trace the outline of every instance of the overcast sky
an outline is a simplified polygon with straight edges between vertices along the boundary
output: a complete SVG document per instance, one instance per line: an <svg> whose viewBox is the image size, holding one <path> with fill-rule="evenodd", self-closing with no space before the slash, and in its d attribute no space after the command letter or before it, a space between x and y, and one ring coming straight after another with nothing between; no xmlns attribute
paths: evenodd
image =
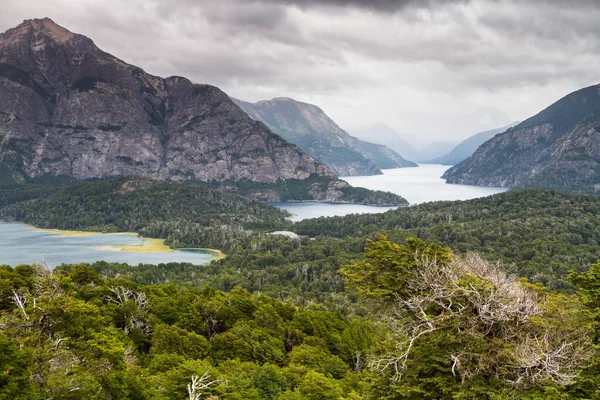
<svg viewBox="0 0 600 400"><path fill-rule="evenodd" d="M105 51L160 76L183 75L194 81L218 86L232 96L251 101L284 96L316 104L345 129L382 122L403 133L433 140L459 140L479 131L498 127L529 117L570 92L600 82L600 0L471 1L425 0L29 0L2 0L0 31L19 24L25 19L47 17L73 31L90 37Z"/></svg>

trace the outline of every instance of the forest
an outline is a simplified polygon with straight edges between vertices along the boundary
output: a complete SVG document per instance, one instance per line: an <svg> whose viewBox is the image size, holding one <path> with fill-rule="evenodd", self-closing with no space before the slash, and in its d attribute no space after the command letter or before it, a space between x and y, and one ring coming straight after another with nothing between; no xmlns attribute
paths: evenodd
<svg viewBox="0 0 600 400"><path fill-rule="evenodd" d="M91 264L63 265L51 271L41 265L0 266L0 284L0 399L72 398L127 399L561 399L599 398L598 340L600 269L598 249L600 197L539 190L512 191L475 200L431 203L375 214L313 219L290 223L287 213L262 203L200 185L121 178L51 187L30 185L0 189L0 218L25 222L41 227L111 232L127 230L163 239L172 247L211 247L224 250L227 257L202 266L182 263L128 265L101 261ZM268 233L282 228L302 235L296 238Z"/></svg>
<svg viewBox="0 0 600 400"><path fill-rule="evenodd" d="M571 279L580 289L576 295L559 294L507 275L500 267L473 254L463 257L453 254L450 249L411 238L403 245L393 244L384 236L370 242L362 259L341 269L343 280L361 305L355 309L350 305L341 313L316 302L300 305L236 286L225 293L208 286L189 288L174 283L143 285L122 277L109 277L84 264L64 266L52 272L40 265L0 266L0 361L4 372L0 376L0 398L7 399L180 399L184 398L261 399L545 399L595 398L599 395L596 356L600 264L594 264L589 272L572 274Z"/></svg>

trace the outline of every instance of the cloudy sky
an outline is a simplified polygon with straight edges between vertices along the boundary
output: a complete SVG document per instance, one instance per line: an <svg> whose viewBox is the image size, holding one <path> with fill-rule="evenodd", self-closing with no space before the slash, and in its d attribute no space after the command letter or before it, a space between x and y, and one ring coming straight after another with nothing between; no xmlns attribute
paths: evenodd
<svg viewBox="0 0 600 400"><path fill-rule="evenodd" d="M163 76L183 75L197 82L215 84L232 96L251 101L283 96L317 104L345 129L382 122L403 133L425 140L459 140L479 131L494 128L529 117L571 91L600 82L600 2L595 0L532 0L528 1L472 0L124 0L2 0L0 32L16 25L25 19L47 17L73 31L90 37L103 49L154 74Z"/></svg>

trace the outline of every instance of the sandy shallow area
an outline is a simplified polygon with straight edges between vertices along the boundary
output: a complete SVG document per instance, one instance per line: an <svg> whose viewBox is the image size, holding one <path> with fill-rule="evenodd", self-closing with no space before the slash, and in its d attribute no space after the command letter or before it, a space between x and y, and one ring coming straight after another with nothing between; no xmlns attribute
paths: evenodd
<svg viewBox="0 0 600 400"><path fill-rule="evenodd" d="M164 239L148 238L142 238L143 243L139 245L112 245L94 246L94 249L105 251L132 252L142 252L146 253L157 252L173 252L178 250L172 249L164 243ZM101 232L66 230L37 228L37 227L31 225L27 225L38 231L46 232L70 236L84 236L101 235L106 234ZM221 251L216 249L200 248L190 248L188 249L177 249L180 250L200 250L208 252L214 255L215 259L218 260L225 258L225 254ZM117 232L108 234L117 235L138 236L138 234L134 232Z"/></svg>

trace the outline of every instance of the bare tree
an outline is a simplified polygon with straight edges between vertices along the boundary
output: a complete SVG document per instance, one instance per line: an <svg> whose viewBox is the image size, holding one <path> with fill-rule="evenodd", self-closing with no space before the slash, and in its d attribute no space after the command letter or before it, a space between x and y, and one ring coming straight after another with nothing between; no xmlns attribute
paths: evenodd
<svg viewBox="0 0 600 400"><path fill-rule="evenodd" d="M218 379L210 381L211 377L209 373L211 369L207 369L202 376L193 375L191 382L187 384L187 389L189 397L189 400L200 400L202 395L202 391L206 390L211 386L220 382Z"/></svg>
<svg viewBox="0 0 600 400"><path fill-rule="evenodd" d="M22 313L26 320L30 319L25 310L25 305L27 301L26 297L21 293L20 293L13 289L13 293L12 300Z"/></svg>
<svg viewBox="0 0 600 400"><path fill-rule="evenodd" d="M127 288L123 286L112 286L108 288L114 296L107 296L107 300L121 306L128 301L133 301L137 306L141 310L145 310L148 303L148 299L145 293L137 291Z"/></svg>
<svg viewBox="0 0 600 400"><path fill-rule="evenodd" d="M380 372L392 371L395 380L402 377L415 344L424 337L433 333L451 328L458 330L466 342L496 338L503 343L510 343L509 350L496 357L467 348L449 355L453 373L460 375L463 381L483 372L517 385L526 386L548 381L564 384L572 382L580 370L592 356L591 333L584 329L568 329L556 324L535 322L548 317L545 310L546 296L519 281L516 277L505 274L499 264L488 263L476 254L468 254L463 258L455 257L451 263L445 264L415 253L417 267L404 280L406 290L397 295L393 305L383 317L385 323L392 329L396 349L394 354L371 358L368 366Z"/></svg>
<svg viewBox="0 0 600 400"><path fill-rule="evenodd" d="M37 279L36 279L34 287L35 291L34 302L35 304L36 298L43 297L47 298L49 300L57 298L64 295L64 291L59 282L57 277L46 263L41 262L32 265Z"/></svg>
<svg viewBox="0 0 600 400"><path fill-rule="evenodd" d="M112 295L106 296L106 300L119 306L119 307L123 307L126 302L131 301L137 306L139 312L130 312L125 315L126 323L124 329L127 334L133 329L138 329L148 335L152 334L152 328L147 322L144 313L149 302L148 298L144 292L137 291L121 286L108 287Z"/></svg>

